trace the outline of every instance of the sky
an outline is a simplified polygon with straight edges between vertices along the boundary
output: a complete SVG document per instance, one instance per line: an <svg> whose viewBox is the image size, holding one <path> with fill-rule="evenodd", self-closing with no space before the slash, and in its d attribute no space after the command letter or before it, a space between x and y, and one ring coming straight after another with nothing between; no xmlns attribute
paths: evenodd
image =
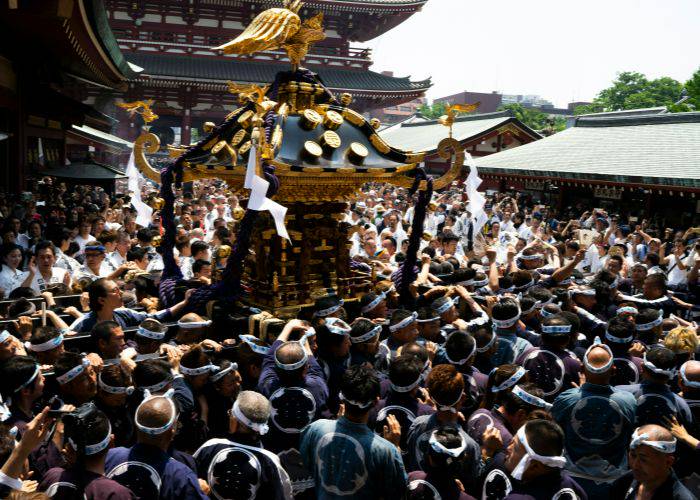
<svg viewBox="0 0 700 500"><path fill-rule="evenodd" d="M410 76L414 81L432 77L433 87L426 93L430 100L462 91L490 92L494 90L509 94L538 94L561 108L573 101L589 101L602 89L608 87L620 71L639 71L651 79L666 75L684 83L700 66L700 0L497 0L429 0L422 10L394 29L369 42L354 42L353 46L369 46L373 49L374 71L390 70L397 76Z"/></svg>

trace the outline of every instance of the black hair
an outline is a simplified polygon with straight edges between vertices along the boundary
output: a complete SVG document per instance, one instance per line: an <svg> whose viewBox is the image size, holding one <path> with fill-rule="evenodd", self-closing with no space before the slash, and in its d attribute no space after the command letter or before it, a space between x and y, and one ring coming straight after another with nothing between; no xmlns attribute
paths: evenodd
<svg viewBox="0 0 700 500"><path fill-rule="evenodd" d="M75 445L74 448L78 456L78 463L81 463L85 457L85 450L86 446L100 443L107 435L111 429L108 417L96 407L94 403L90 402L84 404L62 417L65 438L68 446ZM109 448L107 446L100 454L106 454Z"/></svg>
<svg viewBox="0 0 700 500"><path fill-rule="evenodd" d="M135 247L130 249L127 253L127 261L139 261L146 257L148 253L147 249L143 247Z"/></svg>
<svg viewBox="0 0 700 500"><path fill-rule="evenodd" d="M676 367L676 363L675 354L669 349L665 347L652 347L646 354L646 360L658 368L666 370L674 370ZM651 377L656 381L663 383L670 378L665 375L653 373L645 367L644 368Z"/></svg>
<svg viewBox="0 0 700 500"><path fill-rule="evenodd" d="M444 344L445 352L450 359L454 361L458 361L464 359L471 353L474 355L476 346L475 339L470 335L461 331L457 331L450 335ZM471 364L468 360L465 364Z"/></svg>
<svg viewBox="0 0 700 500"><path fill-rule="evenodd" d="M66 351L58 358L54 365L54 374L58 377L63 375L72 369L82 364L83 359L83 355L75 352Z"/></svg>
<svg viewBox="0 0 700 500"><path fill-rule="evenodd" d="M99 302L99 298L106 298L108 294L105 283L108 281L106 278L100 278L90 283L87 289L88 294L89 298L89 306L91 311L96 312L101 310L102 306Z"/></svg>
<svg viewBox="0 0 700 500"><path fill-rule="evenodd" d="M211 266L211 262L208 261L203 259L198 259L193 263L192 268L192 272L195 273L200 273L203 267L207 266Z"/></svg>
<svg viewBox="0 0 700 500"><path fill-rule="evenodd" d="M345 398L345 407L354 410L359 413L364 413L369 411L374 404L370 404L367 408L358 408L348 401L358 402L359 404L372 403L380 396L380 382L374 369L361 365L355 365L350 367L344 372L341 382L341 389L342 393Z"/></svg>
<svg viewBox="0 0 700 500"><path fill-rule="evenodd" d="M137 239L139 242L150 243L152 242L154 236L153 231L147 228L143 228L138 230L136 235Z"/></svg>
<svg viewBox="0 0 700 500"><path fill-rule="evenodd" d="M350 334L351 338L356 338L361 336L367 333L376 327L377 325L373 322L368 319L364 318L359 318L352 323Z"/></svg>
<svg viewBox="0 0 700 500"><path fill-rule="evenodd" d="M105 320L97 323L92 329L90 335L93 346L97 351L99 348L99 341L108 342L112 336L112 332L115 328L119 328L120 326L117 322L110 320Z"/></svg>
<svg viewBox="0 0 700 500"><path fill-rule="evenodd" d="M543 287L539 286L534 286L528 290L527 295L533 297L538 301L542 303L546 302L551 299L552 299L553 295L551 291Z"/></svg>
<svg viewBox="0 0 700 500"><path fill-rule="evenodd" d="M538 407L532 405L524 401L514 394L511 389L506 391L502 391L501 398L501 403L508 414L513 415L518 411L522 409L528 413ZM544 397L544 391L535 384L530 382L518 382L517 385L524 391L533 396L543 399Z"/></svg>
<svg viewBox="0 0 700 500"><path fill-rule="evenodd" d="M193 257L199 253L205 251L207 251L209 248L208 244L203 241L199 240L198 241L194 241L191 245L191 254Z"/></svg>
<svg viewBox="0 0 700 500"><path fill-rule="evenodd" d="M52 253L55 257L56 251L52 241L42 240L37 243L34 248L34 255L37 256L41 250L50 249Z"/></svg>
<svg viewBox="0 0 700 500"><path fill-rule="evenodd" d="M36 327L33 331L30 339L30 343L35 344L41 344L49 341L61 335L59 329L52 325L47 325L45 326L40 326Z"/></svg>
<svg viewBox="0 0 700 500"><path fill-rule="evenodd" d="M6 360L0 367L0 372L3 382L0 392L5 400L17 392L22 385L26 383L32 377L36 370L37 364L33 357L17 355ZM37 379L32 382L35 384Z"/></svg>
<svg viewBox="0 0 700 500"><path fill-rule="evenodd" d="M409 386L417 381L421 376L423 364L416 356L402 354L392 360L389 370L389 378L392 384L402 387Z"/></svg>
<svg viewBox="0 0 700 500"><path fill-rule="evenodd" d="M139 363L137 363L132 374L134 384L138 387L145 387L154 385L162 382L167 379L171 378L171 366L169 362L163 359L159 359L147 359Z"/></svg>
<svg viewBox="0 0 700 500"><path fill-rule="evenodd" d="M518 303L513 299L509 298L505 298L496 303L493 307L492 312L493 318L497 320L508 320L514 318L518 313Z"/></svg>
<svg viewBox="0 0 700 500"><path fill-rule="evenodd" d="M558 456L562 454L564 446L564 434L560 426L551 420L539 419L529 421L525 425L526 438L530 446L535 453L545 456Z"/></svg>

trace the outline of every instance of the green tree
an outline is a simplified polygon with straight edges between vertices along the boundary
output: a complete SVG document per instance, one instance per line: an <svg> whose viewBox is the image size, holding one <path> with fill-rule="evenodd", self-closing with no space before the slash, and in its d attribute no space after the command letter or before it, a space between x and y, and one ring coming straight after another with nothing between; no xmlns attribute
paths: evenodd
<svg viewBox="0 0 700 500"><path fill-rule="evenodd" d="M518 103L501 105L498 110L508 110L512 112L516 118L529 127L537 131L543 131L548 135L563 130L566 124L566 120L560 116L551 117L545 113L536 109L524 107Z"/></svg>
<svg viewBox="0 0 700 500"><path fill-rule="evenodd" d="M663 106L669 107L679 100L683 86L680 82L668 77L662 77L650 81L644 74L637 72L619 72L617 78L609 88L602 89L590 105L576 107L575 114L583 114L607 111L613 111Z"/></svg>
<svg viewBox="0 0 700 500"><path fill-rule="evenodd" d="M700 112L700 70L699 68L685 84L684 87L688 95L688 99L684 103L689 109L693 109Z"/></svg>
<svg viewBox="0 0 700 500"><path fill-rule="evenodd" d="M441 116L446 114L446 103L442 102L434 102L430 105L421 105L418 110L419 113L426 118L431 119L436 119Z"/></svg>

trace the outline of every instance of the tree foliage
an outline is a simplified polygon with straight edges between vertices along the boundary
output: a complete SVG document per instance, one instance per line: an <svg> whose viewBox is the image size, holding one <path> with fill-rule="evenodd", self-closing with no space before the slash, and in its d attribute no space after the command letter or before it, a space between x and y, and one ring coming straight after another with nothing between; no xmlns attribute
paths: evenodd
<svg viewBox="0 0 700 500"><path fill-rule="evenodd" d="M512 112L516 118L534 130L543 132L547 135L563 130L566 124L566 120L560 116L550 116L540 110L524 107L518 103L501 105L498 110L508 110Z"/></svg>
<svg viewBox="0 0 700 500"><path fill-rule="evenodd" d="M635 109L662 106L672 107L680 98L683 84L669 77L665 77L649 80L644 74L637 72L622 72L617 75L611 86L600 91L591 104L577 107L575 111L576 115L591 113ZM700 84L700 75L697 82Z"/></svg>
<svg viewBox="0 0 700 500"><path fill-rule="evenodd" d="M434 102L430 105L424 104L419 107L418 112L426 118L431 119L436 119L441 116L446 114L446 103L442 102Z"/></svg>

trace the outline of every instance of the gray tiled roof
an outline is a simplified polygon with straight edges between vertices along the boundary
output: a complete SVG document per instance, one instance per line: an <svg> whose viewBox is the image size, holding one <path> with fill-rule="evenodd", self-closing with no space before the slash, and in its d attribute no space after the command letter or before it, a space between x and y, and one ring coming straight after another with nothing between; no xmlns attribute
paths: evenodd
<svg viewBox="0 0 700 500"><path fill-rule="evenodd" d="M448 136L448 129L434 120L429 121L403 122L379 132L380 136L392 146L404 150L417 152L422 151L435 151L440 140ZM508 123L514 122L534 138L540 138L538 134L521 123L508 111L470 115L456 118L453 127L453 137L461 142L477 137Z"/></svg>
<svg viewBox="0 0 700 500"><path fill-rule="evenodd" d="M591 179L640 184L682 186L700 188L700 112L614 117L600 117L590 116L578 118L574 126L552 136L512 149L477 159L478 168L485 173L508 173L538 177L554 177L573 179Z"/></svg>
<svg viewBox="0 0 700 500"><path fill-rule="evenodd" d="M244 61L232 59L154 54L143 52L128 53L129 61L144 68L142 75L148 75L164 77L193 78L214 82L223 82L230 81L256 83L273 83L277 72L289 69L284 65ZM331 89L338 89L399 92L427 90L431 85L430 80L412 81L407 77L399 78L364 70L351 70L329 67L325 68L310 68L318 73L325 85Z"/></svg>

